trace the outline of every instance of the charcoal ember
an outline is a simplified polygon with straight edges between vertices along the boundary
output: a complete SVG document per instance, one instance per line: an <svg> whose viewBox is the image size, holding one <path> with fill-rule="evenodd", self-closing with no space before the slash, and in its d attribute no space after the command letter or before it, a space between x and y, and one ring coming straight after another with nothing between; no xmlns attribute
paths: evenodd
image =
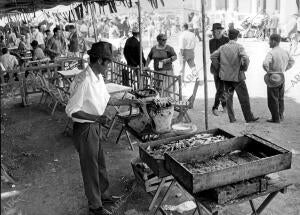
<svg viewBox="0 0 300 215"><path fill-rule="evenodd" d="M163 144L150 147L149 145L146 149L149 154L156 155L162 155L167 152L171 152L191 147L195 147L195 146L207 144L214 143L228 139L224 136L220 135L213 136L213 134L205 133L201 134L197 134L190 138L171 142L167 144Z"/></svg>

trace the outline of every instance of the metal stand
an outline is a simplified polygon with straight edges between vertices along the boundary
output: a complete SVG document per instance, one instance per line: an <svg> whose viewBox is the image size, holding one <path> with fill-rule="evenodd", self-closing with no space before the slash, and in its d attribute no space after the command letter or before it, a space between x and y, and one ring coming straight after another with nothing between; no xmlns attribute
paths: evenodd
<svg viewBox="0 0 300 215"><path fill-rule="evenodd" d="M199 194L190 194L192 195L197 206L193 213L192 212L193 215L197 214L196 211L199 215L210 214L214 215L218 215L220 210L225 207L230 205L239 204L248 201L250 205L252 210L252 214L250 215L258 215L262 213L265 208L266 208L279 192L284 193L286 192L287 187L291 185L290 183L287 183L281 180L271 183L269 188L265 191L260 193L251 194L247 196L233 200L224 204L220 205L213 201L213 200L205 198L199 196ZM172 187L177 184L176 180L174 179L170 185L167 190L155 211L154 215L157 214L158 211L161 207L163 203L168 197L170 193ZM253 200L259 197L265 196L268 195L265 199L256 210ZM183 190L185 189L179 185L179 187Z"/></svg>

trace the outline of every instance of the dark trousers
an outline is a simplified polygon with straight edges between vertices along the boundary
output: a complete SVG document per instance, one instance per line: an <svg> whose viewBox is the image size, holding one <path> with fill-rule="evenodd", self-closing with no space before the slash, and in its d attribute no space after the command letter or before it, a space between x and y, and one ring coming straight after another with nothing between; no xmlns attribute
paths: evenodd
<svg viewBox="0 0 300 215"><path fill-rule="evenodd" d="M270 111L272 116L272 120L277 122L281 119L283 119L284 105L284 88L285 88L284 84L283 84L278 87L272 88L267 88L268 103L268 107Z"/></svg>
<svg viewBox="0 0 300 215"><path fill-rule="evenodd" d="M89 207L95 209L102 206L101 193L103 193L108 189L109 183L106 168L105 160L102 143L100 141L100 131L98 123L80 123L74 122L73 131L74 143L75 147L79 154L81 170L84 184L85 194L88 200Z"/></svg>
<svg viewBox="0 0 300 215"><path fill-rule="evenodd" d="M247 88L245 81L237 82L224 81L225 91L227 106L227 110L229 119L231 122L236 120L233 108L233 99L234 91L236 91L242 110L244 117L247 122L253 120L254 117L251 111L249 96Z"/></svg>
<svg viewBox="0 0 300 215"><path fill-rule="evenodd" d="M219 104L221 103L222 105L222 107L226 107L226 102L224 96L224 83L220 78L218 75L214 75L214 79L216 90L215 99L214 104L212 109L218 109Z"/></svg>

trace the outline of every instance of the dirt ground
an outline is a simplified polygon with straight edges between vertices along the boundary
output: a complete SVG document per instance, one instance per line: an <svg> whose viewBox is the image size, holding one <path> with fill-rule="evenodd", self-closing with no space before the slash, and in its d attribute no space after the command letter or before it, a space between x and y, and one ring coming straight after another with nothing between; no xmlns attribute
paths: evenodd
<svg viewBox="0 0 300 215"><path fill-rule="evenodd" d="M5 131L1 136L1 146L2 162L8 169L9 174L16 180L15 188L2 183L1 192L16 189L23 192L19 197L2 203L2 209L1 214L13 207L18 208L23 214L30 215L82 215L87 214L87 203L84 194L78 156L72 144L72 139L62 134L67 119L63 111L57 111L52 118L44 106L39 106L35 101L31 106L24 108L16 104L11 104L1 110ZM293 184L285 195L279 194L263 213L267 215L300 215L300 145L299 141L300 135L300 104L286 96L285 121L280 124L272 124L265 122L269 115L265 98L252 98L251 102L255 115L262 117L258 123L248 124L244 122L238 101L235 99L234 103L236 111L237 122L230 124L225 113L218 117L214 116L209 112L209 128L221 128L237 135L242 135L246 133L255 133L293 152L292 169L278 173L279 175L290 180ZM138 146L131 152L124 136L118 145L114 143L119 128L117 127L107 142L104 143L106 158L109 174L112 195L123 196L123 200L117 205L108 206L118 214L148 214L148 208L151 198L141 187L134 182L134 176L129 162L138 155ZM196 99L194 110L190 110L191 117L199 130L205 130L204 123L204 103L203 99ZM246 214L250 212L250 207L247 203L224 210L223 214L232 215ZM168 204L173 205L188 200L181 197L176 199L175 195L178 191L174 190ZM208 107L211 107L214 100L210 99ZM203 86L198 90L203 91Z"/></svg>

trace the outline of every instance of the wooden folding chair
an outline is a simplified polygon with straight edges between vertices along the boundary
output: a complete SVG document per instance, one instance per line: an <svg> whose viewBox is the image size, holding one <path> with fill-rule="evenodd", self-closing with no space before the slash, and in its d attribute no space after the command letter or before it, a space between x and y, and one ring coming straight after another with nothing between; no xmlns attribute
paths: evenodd
<svg viewBox="0 0 300 215"><path fill-rule="evenodd" d="M196 96L197 92L200 82L199 78L197 78L195 82L194 89L193 88L193 93L189 98L188 100L184 101L180 101L175 104L174 105L174 111L178 112L179 114L176 119L173 120L173 123L175 123L183 121L183 118L187 123L191 122L191 119L188 114L188 110L193 109L195 98L196 100Z"/></svg>
<svg viewBox="0 0 300 215"><path fill-rule="evenodd" d="M128 111L121 112L117 113L113 119L111 126L110 126L108 131L106 137L110 137L109 136L113 128L117 122L121 123L122 127L120 132L116 140L116 143L117 145L123 133L124 130L129 142L131 148L133 151L133 146L131 140L129 136L129 133L127 129L127 125L126 124L128 120L132 117L136 116L141 113L140 112L138 108L133 108L132 105L131 105Z"/></svg>

